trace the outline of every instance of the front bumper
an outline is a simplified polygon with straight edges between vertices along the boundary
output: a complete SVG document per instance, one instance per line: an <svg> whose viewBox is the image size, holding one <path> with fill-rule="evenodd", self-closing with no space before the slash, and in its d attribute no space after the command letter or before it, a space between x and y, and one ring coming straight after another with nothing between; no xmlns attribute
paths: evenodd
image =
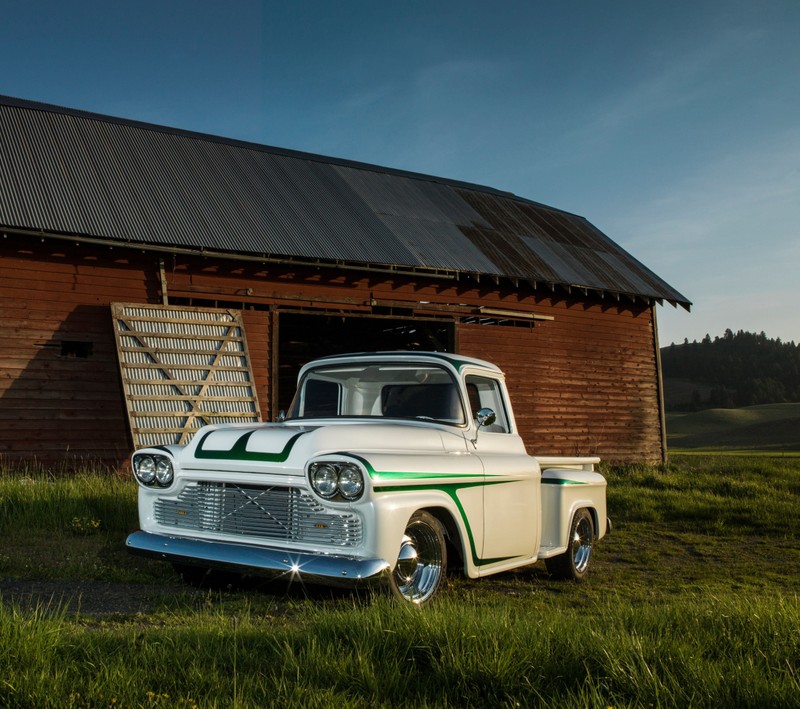
<svg viewBox="0 0 800 709"><path fill-rule="evenodd" d="M385 583L390 569L389 563L381 559L363 559L345 556L307 553L233 543L182 538L140 531L128 535L126 543L129 553L176 563L239 571L243 573L252 572L260 575L301 579L307 582L349 587Z"/></svg>

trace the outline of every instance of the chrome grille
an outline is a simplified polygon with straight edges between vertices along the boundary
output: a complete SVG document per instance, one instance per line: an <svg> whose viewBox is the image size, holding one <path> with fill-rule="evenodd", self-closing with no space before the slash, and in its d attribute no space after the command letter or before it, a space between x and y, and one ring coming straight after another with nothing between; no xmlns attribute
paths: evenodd
<svg viewBox="0 0 800 709"><path fill-rule="evenodd" d="M290 487L242 485L212 482L200 482L188 484L175 500L160 499L155 502L155 517L158 524L189 530L220 533L271 540L352 547L360 543L362 534L360 517L350 512L331 513L304 490Z"/></svg>

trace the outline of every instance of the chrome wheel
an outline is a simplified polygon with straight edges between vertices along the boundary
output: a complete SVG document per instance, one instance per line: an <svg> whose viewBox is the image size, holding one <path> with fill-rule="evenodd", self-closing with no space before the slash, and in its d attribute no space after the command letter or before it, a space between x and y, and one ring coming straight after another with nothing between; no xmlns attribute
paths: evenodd
<svg viewBox="0 0 800 709"><path fill-rule="evenodd" d="M391 577L391 584L393 592L405 600L417 604L425 603L434 596L441 585L446 574L446 550L442 525L435 517L425 512L417 512L410 519L403 536L396 566Z"/></svg>
<svg viewBox="0 0 800 709"><path fill-rule="evenodd" d="M573 533L572 540L572 550L573 564L577 573L582 575L587 569L592 551L594 531L590 516L581 516L578 520Z"/></svg>
<svg viewBox="0 0 800 709"><path fill-rule="evenodd" d="M576 511L571 523L566 551L559 555L545 560L546 566L551 575L557 578L578 581L582 581L587 576L595 534L593 517L589 510L584 508Z"/></svg>

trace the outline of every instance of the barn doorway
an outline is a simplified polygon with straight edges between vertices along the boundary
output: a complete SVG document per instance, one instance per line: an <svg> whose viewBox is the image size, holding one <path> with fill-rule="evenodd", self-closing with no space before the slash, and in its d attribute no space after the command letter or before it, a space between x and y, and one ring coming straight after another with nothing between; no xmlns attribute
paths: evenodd
<svg viewBox="0 0 800 709"><path fill-rule="evenodd" d="M455 327L453 321L441 320L404 319L382 316L348 316L324 314L281 313L279 314L277 343L278 367L277 410L287 410L294 394L297 375L301 366L312 359L326 355L370 351L417 350L454 351Z"/></svg>

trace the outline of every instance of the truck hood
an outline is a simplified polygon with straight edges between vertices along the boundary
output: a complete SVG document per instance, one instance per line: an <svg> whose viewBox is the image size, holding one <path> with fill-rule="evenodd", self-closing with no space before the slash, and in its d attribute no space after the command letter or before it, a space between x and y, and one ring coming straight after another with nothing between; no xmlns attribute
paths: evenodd
<svg viewBox="0 0 800 709"><path fill-rule="evenodd" d="M183 467L214 469L227 468L232 464L269 464L295 470L302 469L309 458L320 454L331 453L409 452L428 453L464 452L466 445L464 430L429 423L350 420L333 422L310 421L301 425L296 423L247 425L210 426L200 430L179 456Z"/></svg>

